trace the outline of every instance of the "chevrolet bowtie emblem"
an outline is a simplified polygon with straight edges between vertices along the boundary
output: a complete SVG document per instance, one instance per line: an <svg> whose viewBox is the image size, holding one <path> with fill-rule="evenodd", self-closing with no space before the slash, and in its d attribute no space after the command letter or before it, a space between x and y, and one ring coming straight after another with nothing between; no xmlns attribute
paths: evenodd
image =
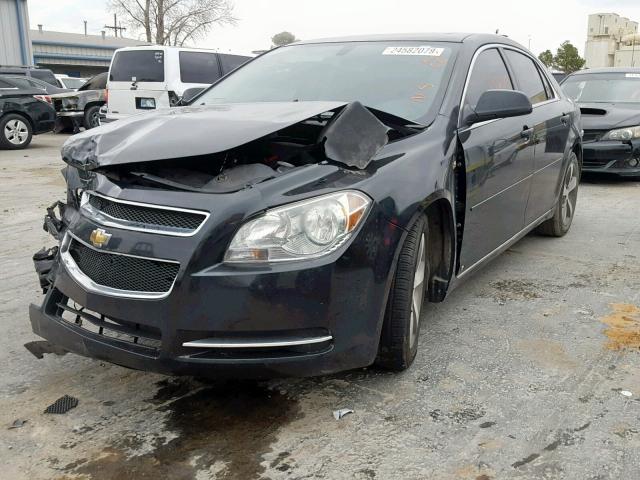
<svg viewBox="0 0 640 480"><path fill-rule="evenodd" d="M90 237L90 241L93 246L100 248L106 245L109 241L112 236L104 230L99 228L92 231Z"/></svg>

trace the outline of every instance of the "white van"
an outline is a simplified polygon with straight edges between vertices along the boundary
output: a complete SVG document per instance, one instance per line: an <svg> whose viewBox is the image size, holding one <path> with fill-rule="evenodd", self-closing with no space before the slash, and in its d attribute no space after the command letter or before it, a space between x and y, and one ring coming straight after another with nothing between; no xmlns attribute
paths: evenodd
<svg viewBox="0 0 640 480"><path fill-rule="evenodd" d="M101 119L101 123L106 123L135 114L159 108L174 106L188 88L207 87L229 72L247 61L251 57L228 54L220 54L210 50L164 46L138 46L123 48L116 50L110 64L107 87L108 95L106 117Z"/></svg>

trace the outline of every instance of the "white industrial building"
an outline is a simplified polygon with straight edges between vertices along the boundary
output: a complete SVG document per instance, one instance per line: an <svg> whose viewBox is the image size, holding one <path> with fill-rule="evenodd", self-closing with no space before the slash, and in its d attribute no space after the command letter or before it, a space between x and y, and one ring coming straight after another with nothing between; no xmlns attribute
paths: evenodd
<svg viewBox="0 0 640 480"><path fill-rule="evenodd" d="M32 63L32 55L28 29L29 19L26 0L0 0L0 65L7 66L28 65Z"/></svg>
<svg viewBox="0 0 640 480"><path fill-rule="evenodd" d="M640 34L638 34L638 23L614 13L601 13L589 15L588 20L587 40L585 50L586 68L613 67L623 67L640 66Z"/></svg>
<svg viewBox="0 0 640 480"><path fill-rule="evenodd" d="M88 77L107 70L115 50L122 47L148 44L146 42L127 38L108 36L103 32L99 35L59 32L44 30L42 24L35 30L30 30L27 0L0 0L0 66L37 66L50 69L54 72L75 76Z"/></svg>
<svg viewBox="0 0 640 480"><path fill-rule="evenodd" d="M145 42L127 38L106 36L104 32L100 35L93 35L50 31L44 30L40 24L38 30L31 30L30 35L33 52L34 65L44 68L48 68L55 72L75 76L88 77L107 70L115 50L122 47L149 44Z"/></svg>

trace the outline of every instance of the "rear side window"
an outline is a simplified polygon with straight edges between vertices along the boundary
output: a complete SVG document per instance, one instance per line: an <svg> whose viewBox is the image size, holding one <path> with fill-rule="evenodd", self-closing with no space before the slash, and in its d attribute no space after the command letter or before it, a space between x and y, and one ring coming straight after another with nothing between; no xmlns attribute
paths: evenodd
<svg viewBox="0 0 640 480"><path fill-rule="evenodd" d="M220 74L217 56L215 53L181 51L179 54L181 82L186 83L195 83L212 84L220 78Z"/></svg>
<svg viewBox="0 0 640 480"><path fill-rule="evenodd" d="M35 69L30 71L31 77L41 80L50 84L55 87L57 83L56 78L50 70L41 70Z"/></svg>
<svg viewBox="0 0 640 480"><path fill-rule="evenodd" d="M476 59L467 89L466 100L466 105L475 108L480 97L486 90L502 89L513 90L513 86L507 69L500 54L497 49L488 49L481 52Z"/></svg>
<svg viewBox="0 0 640 480"><path fill-rule="evenodd" d="M528 96L532 104L540 103L547 100L547 94L538 70L532 59L518 52L506 49L505 54L513 70L519 89Z"/></svg>
<svg viewBox="0 0 640 480"><path fill-rule="evenodd" d="M117 52L113 58L109 78L111 81L138 82L163 82L165 77L164 72L164 52L161 50L131 50Z"/></svg>
<svg viewBox="0 0 640 480"><path fill-rule="evenodd" d="M0 80L0 89L13 89L17 87L1 79Z"/></svg>
<svg viewBox="0 0 640 480"><path fill-rule="evenodd" d="M223 54L220 54L219 56L223 74L226 74L231 71L235 69L250 59L244 56Z"/></svg>

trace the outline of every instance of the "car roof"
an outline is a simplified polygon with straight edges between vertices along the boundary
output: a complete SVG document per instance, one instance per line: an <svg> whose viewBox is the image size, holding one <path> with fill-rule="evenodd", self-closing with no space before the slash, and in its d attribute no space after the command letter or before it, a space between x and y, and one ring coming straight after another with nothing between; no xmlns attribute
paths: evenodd
<svg viewBox="0 0 640 480"><path fill-rule="evenodd" d="M294 44L338 43L345 42L365 42L370 41L374 42L395 41L413 41L442 42L461 43L480 46L481 45L493 43L515 46L524 49L521 45L507 37L502 35L477 33L429 33L378 34L325 38L299 41Z"/></svg>
<svg viewBox="0 0 640 480"><path fill-rule="evenodd" d="M143 45L139 46L130 46L119 48L115 52L121 51L152 50L174 50L187 51L202 52L219 53L212 49L200 48L181 47L177 46L157 45Z"/></svg>
<svg viewBox="0 0 640 480"><path fill-rule="evenodd" d="M598 68L586 69L574 72L570 75L594 74L605 73L640 73L640 68L636 67L604 67Z"/></svg>

